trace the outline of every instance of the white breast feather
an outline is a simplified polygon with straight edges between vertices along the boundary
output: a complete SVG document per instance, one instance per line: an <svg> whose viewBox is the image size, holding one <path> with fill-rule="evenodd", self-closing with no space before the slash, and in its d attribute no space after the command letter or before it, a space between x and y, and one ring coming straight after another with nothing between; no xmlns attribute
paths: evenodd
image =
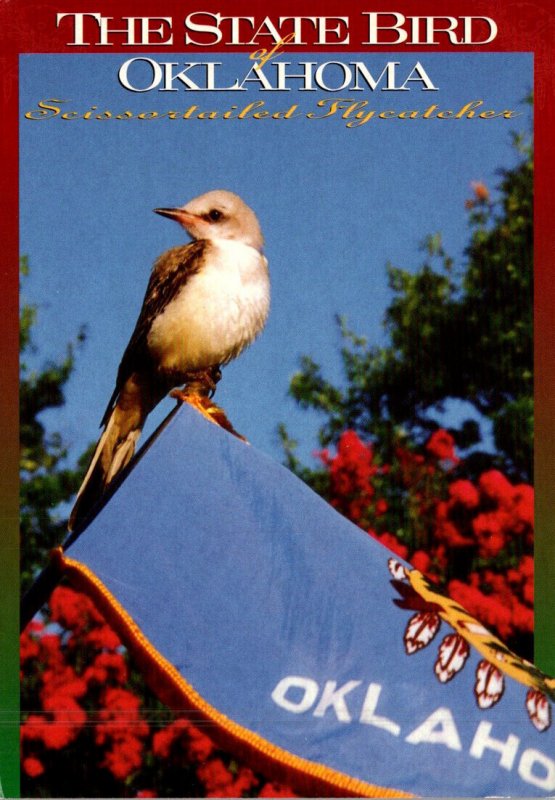
<svg viewBox="0 0 555 800"><path fill-rule="evenodd" d="M154 321L147 338L149 349L162 369L192 370L225 363L238 355L258 334L264 326L269 310L270 293L267 260L255 249L245 244L228 240L213 240L203 269L191 277L176 297Z"/></svg>

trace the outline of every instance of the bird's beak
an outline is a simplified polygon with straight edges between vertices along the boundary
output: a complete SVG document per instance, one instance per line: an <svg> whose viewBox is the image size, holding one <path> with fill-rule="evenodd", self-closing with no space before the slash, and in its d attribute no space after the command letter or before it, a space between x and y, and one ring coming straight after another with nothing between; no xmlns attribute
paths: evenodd
<svg viewBox="0 0 555 800"><path fill-rule="evenodd" d="M182 208L157 208L153 210L156 213L174 220L182 225L186 227L198 220L197 216L188 212Z"/></svg>

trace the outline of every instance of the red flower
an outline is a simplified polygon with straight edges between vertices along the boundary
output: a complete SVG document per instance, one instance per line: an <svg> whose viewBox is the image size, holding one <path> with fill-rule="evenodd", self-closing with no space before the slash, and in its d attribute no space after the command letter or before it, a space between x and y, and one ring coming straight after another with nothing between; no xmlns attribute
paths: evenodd
<svg viewBox="0 0 555 800"><path fill-rule="evenodd" d="M122 688L109 687L105 691L101 699L105 705L97 714L98 721L94 733L95 743L99 746L105 746L106 750L101 765L109 770L116 779L124 780L133 772L139 769L142 763L142 756L144 747L143 740L149 734L149 727L139 714L140 699L130 691Z"/></svg>
<svg viewBox="0 0 555 800"><path fill-rule="evenodd" d="M526 580L533 580L534 574L534 560L532 556L524 555L519 564L519 570Z"/></svg>
<svg viewBox="0 0 555 800"><path fill-rule="evenodd" d="M155 756L166 759L172 756L181 761L185 759L197 763L206 761L212 754L215 748L214 744L210 738L204 734L201 730L184 719L178 719L165 728L155 733L152 740L152 751Z"/></svg>
<svg viewBox="0 0 555 800"><path fill-rule="evenodd" d="M204 784L207 796L233 797L233 793L231 789L233 782L233 776L220 758L213 758L208 761L197 768L197 778Z"/></svg>
<svg viewBox="0 0 555 800"><path fill-rule="evenodd" d="M259 797L268 798L281 798L279 797L287 798L291 797L292 798L297 797L288 786L267 782L262 788L258 795Z"/></svg>
<svg viewBox="0 0 555 800"><path fill-rule="evenodd" d="M408 556L408 548L398 540L396 536L388 532L386 532L380 535L371 529L369 529L368 533L383 545L395 553L401 558L406 560Z"/></svg>
<svg viewBox="0 0 555 800"><path fill-rule="evenodd" d="M20 640L20 661L23 665L26 661L39 656L40 651L39 642L31 635L27 628L21 635Z"/></svg>
<svg viewBox="0 0 555 800"><path fill-rule="evenodd" d="M87 688L85 681L81 678L77 676L74 670L70 665L60 667L58 666L54 669L48 669L43 674L43 685L40 694L43 705L46 710L46 703L48 698L54 695L57 696L60 694L74 698L81 697L86 694Z"/></svg>
<svg viewBox="0 0 555 800"><path fill-rule="evenodd" d="M81 637L81 643L89 645L96 649L100 650L105 649L110 650L114 650L121 646L121 641L115 632L107 625L105 624L94 628Z"/></svg>
<svg viewBox="0 0 555 800"><path fill-rule="evenodd" d="M469 509L475 508L479 502L479 493L473 483L468 480L457 480L449 485L449 494L453 503L457 503Z"/></svg>
<svg viewBox="0 0 555 800"><path fill-rule="evenodd" d="M43 716L36 714L30 714L21 727L20 732L21 740L24 741L26 740L31 741L41 740L43 735L44 728L47 723Z"/></svg>
<svg viewBox="0 0 555 800"><path fill-rule="evenodd" d="M431 560L430 556L424 550L419 550L414 553L410 559L410 563L419 571L425 574L429 569L431 565Z"/></svg>
<svg viewBox="0 0 555 800"><path fill-rule="evenodd" d="M114 776L117 780L124 780L133 772L140 768L142 763L143 745L142 741L132 734L129 734L114 742L111 749L106 752L102 765L108 769Z"/></svg>
<svg viewBox="0 0 555 800"><path fill-rule="evenodd" d="M42 763L38 758L34 757L28 757L23 760L22 765L23 770L29 777L34 778L39 776L44 773L44 767Z"/></svg>
<svg viewBox="0 0 555 800"><path fill-rule="evenodd" d="M57 750L64 748L76 738L86 720L86 713L77 706L73 714L58 709L52 720L48 719L44 716L35 714L30 715L21 727L21 741L41 741L46 748Z"/></svg>
<svg viewBox="0 0 555 800"><path fill-rule="evenodd" d="M66 693L62 687L54 693L46 695L43 700L43 707L46 712L52 713L55 717L64 718L72 717L78 720L84 720L86 716L85 712L70 693Z"/></svg>
<svg viewBox="0 0 555 800"><path fill-rule="evenodd" d="M450 548L462 547L466 547L472 542L465 536L464 536L454 523L448 520L438 521L438 523L435 533L436 537L438 541L443 542ZM441 502L438 506L442 505Z"/></svg>
<svg viewBox="0 0 555 800"><path fill-rule="evenodd" d="M140 704L140 699L134 693L122 688L107 688L104 694L104 703L107 710L118 712L131 713L132 715L138 711Z"/></svg>
<svg viewBox="0 0 555 800"><path fill-rule="evenodd" d="M104 693L103 697L104 707L98 713L98 722L94 734L96 744L103 745L112 740L126 739L131 729L134 737L146 737L149 732L148 724L141 718L139 711L140 699L130 691L122 688L108 688Z"/></svg>
<svg viewBox="0 0 555 800"><path fill-rule="evenodd" d="M533 610L513 599L512 608L512 615L514 628L518 631L525 632L532 632L534 628L534 614Z"/></svg>
<svg viewBox="0 0 555 800"><path fill-rule="evenodd" d="M491 596L487 596L477 588L468 585L459 580L451 580L448 585L448 593L450 597L462 605L469 614L477 619L487 628L496 628L501 638L505 640L509 638L513 631L513 623L511 609Z"/></svg>
<svg viewBox="0 0 555 800"><path fill-rule="evenodd" d="M432 434L426 445L427 450L440 461L449 461L456 464L460 459L455 454L454 449L455 443L453 437L445 430L440 428Z"/></svg>
<svg viewBox="0 0 555 800"><path fill-rule="evenodd" d="M532 486L525 484L521 484L514 487L513 494L513 503L511 511L513 519L513 529L519 534L532 528L534 524L534 490Z"/></svg>
<svg viewBox="0 0 555 800"><path fill-rule="evenodd" d="M501 513L497 512L486 512L478 515L472 522L472 526L477 542L479 555L484 558L495 558L506 544L506 521Z"/></svg>
<svg viewBox="0 0 555 800"><path fill-rule="evenodd" d="M244 792L250 791L253 787L257 785L258 781L251 769L247 767L239 767L236 777L233 784L233 797L242 797Z"/></svg>
<svg viewBox="0 0 555 800"><path fill-rule="evenodd" d="M154 798L158 797L158 793L156 791L148 789L142 789L144 790L139 790L136 795L137 798Z"/></svg>
<svg viewBox="0 0 555 800"><path fill-rule="evenodd" d="M46 748L54 750L61 750L71 743L77 737L77 730L68 724L53 722L45 722L42 734L42 740Z"/></svg>
<svg viewBox="0 0 555 800"><path fill-rule="evenodd" d="M93 623L100 623L102 618L92 602L88 597L65 586L59 586L54 589L50 599L50 607L52 620L59 623L63 627L78 634L82 632Z"/></svg>
<svg viewBox="0 0 555 800"><path fill-rule="evenodd" d="M110 680L118 684L123 684L127 681L128 675L128 669L124 657L120 653L106 652L102 652L97 654L93 662L85 671L83 675L84 680L88 683L104 685L110 681Z"/></svg>
<svg viewBox="0 0 555 800"><path fill-rule="evenodd" d="M526 605L532 608L534 603L533 559L529 556L524 556L520 561L518 569L509 569L506 574L507 580L513 594L520 597ZM530 561L532 565L530 575L525 572L528 568Z"/></svg>
<svg viewBox="0 0 555 800"><path fill-rule="evenodd" d="M534 603L534 582L530 581L525 583L522 590L523 596L524 601L529 605L533 607Z"/></svg>
<svg viewBox="0 0 555 800"><path fill-rule="evenodd" d="M499 470L491 470L481 474L479 481L479 485L480 489L486 497L496 501L500 505L504 505L508 506L511 502L514 490L512 485L504 475Z"/></svg>
<svg viewBox="0 0 555 800"><path fill-rule="evenodd" d="M40 659L51 668L62 667L65 663L64 656L62 652L60 637L54 634L43 634L40 639Z"/></svg>
<svg viewBox="0 0 555 800"><path fill-rule="evenodd" d="M71 695L65 694L60 690L55 694L49 695L43 699L44 710L51 713L52 721L46 723L43 730L42 737L45 746L52 749L61 749L71 742L74 741L86 722L87 718L86 712L75 700Z"/></svg>
<svg viewBox="0 0 555 800"><path fill-rule="evenodd" d="M523 578L522 591L522 598L529 606L533 607L534 601L534 561L532 556L524 555L520 561L518 569Z"/></svg>
<svg viewBox="0 0 555 800"><path fill-rule="evenodd" d="M373 455L371 445L365 445L360 439L356 432L352 430L347 430L341 434L338 444L338 455L344 457L348 457L354 461L358 460L362 464L371 465Z"/></svg>
<svg viewBox="0 0 555 800"><path fill-rule="evenodd" d="M372 504L375 491L371 481L378 471L378 467L373 462L373 450L371 444L364 444L354 431L348 430L341 435L337 447L337 455L331 459L328 452L324 451L321 456L329 471L330 481L330 502L335 508L357 524Z"/></svg>
<svg viewBox="0 0 555 800"><path fill-rule="evenodd" d="M188 734L189 740L187 748L187 753L188 757L191 761L198 762L206 761L213 752L215 748L212 740L196 727L191 725L188 730Z"/></svg>
<svg viewBox="0 0 555 800"><path fill-rule="evenodd" d="M375 512L376 516L382 516L387 512L388 508L388 504L385 499L381 498L376 501L375 508Z"/></svg>
<svg viewBox="0 0 555 800"><path fill-rule="evenodd" d="M41 741L47 749L60 750L76 739L86 722L87 716L85 710L79 705L71 694L65 694L62 688L58 688L55 692L49 693L43 691L41 698L44 710L48 715L31 714L21 727L21 741Z"/></svg>
<svg viewBox="0 0 555 800"><path fill-rule="evenodd" d="M45 626L43 621L39 619L35 618L30 621L25 630L29 634L39 634L43 631Z"/></svg>
<svg viewBox="0 0 555 800"><path fill-rule="evenodd" d="M173 731L170 726L154 733L152 740L152 751L155 756L162 758L169 758L171 747L176 737L174 730Z"/></svg>

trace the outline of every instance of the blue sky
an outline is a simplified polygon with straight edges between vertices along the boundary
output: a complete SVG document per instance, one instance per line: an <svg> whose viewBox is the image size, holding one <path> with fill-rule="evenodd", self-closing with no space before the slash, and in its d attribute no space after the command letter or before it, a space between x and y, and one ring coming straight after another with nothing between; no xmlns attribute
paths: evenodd
<svg viewBox="0 0 555 800"><path fill-rule="evenodd" d="M225 369L216 397L235 425L253 444L280 459L276 424L284 420L306 460L316 446L317 415L298 410L286 389L303 353L311 355L333 381L340 381L339 336L333 317L344 314L350 327L373 343L384 343L382 317L389 298L385 269L386 262L414 270L420 263L419 244L427 233L441 232L448 251L461 263L468 234L464 205L474 179L495 187L497 169L515 163L510 132L529 129L528 111L522 102L532 87L531 54L380 53L319 55L294 53L280 56L297 73L297 61L363 60L377 76L389 59L400 62L399 75L407 74L419 59L439 91L426 93L414 82L409 92L261 92L253 85L245 92L129 92L117 82L118 67L131 55L33 55L21 57L21 252L30 256L31 275L24 285L24 299L39 304L36 363L59 357L82 324L88 327L87 343L79 351L64 407L46 415L48 426L61 432L76 456L97 436L99 422L113 387L116 371L139 311L153 261L163 250L188 240L180 227L152 213L153 208L180 205L209 189L224 188L238 192L256 211L264 233L272 280L272 310L266 330L248 351ZM113 112L182 109L196 103L200 110L221 110L262 98L270 111L282 111L299 102L300 117L288 120L60 120L25 120L23 115L50 98L64 101L63 108L84 114L93 105ZM305 118L319 100L351 96L378 110L424 109L434 102L444 109L457 109L472 100L484 99L484 108L518 110L523 115L512 120L374 120L351 130L338 117L318 121ZM251 65L246 56L209 52L196 56L150 55L160 61L209 60L223 62L222 86L244 76ZM152 417L147 433L174 405L167 399Z"/></svg>

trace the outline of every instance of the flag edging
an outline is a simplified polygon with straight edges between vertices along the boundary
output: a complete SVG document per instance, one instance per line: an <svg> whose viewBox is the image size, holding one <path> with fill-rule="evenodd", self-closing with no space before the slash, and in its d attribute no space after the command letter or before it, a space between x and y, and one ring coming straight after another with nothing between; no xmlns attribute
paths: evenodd
<svg viewBox="0 0 555 800"><path fill-rule="evenodd" d="M144 673L145 680L162 701L171 706L187 704L188 709L198 712L199 716L216 727L223 743L231 745L262 771L269 769L278 772L278 779L291 784L291 788L318 795L331 794L338 796L393 798L415 796L402 790L374 785L335 770L325 765L302 758L270 742L260 735L235 722L208 703L159 652L150 642L133 619L93 571L80 562L65 555L61 547L51 552L52 563L93 600L110 625L116 630Z"/></svg>

